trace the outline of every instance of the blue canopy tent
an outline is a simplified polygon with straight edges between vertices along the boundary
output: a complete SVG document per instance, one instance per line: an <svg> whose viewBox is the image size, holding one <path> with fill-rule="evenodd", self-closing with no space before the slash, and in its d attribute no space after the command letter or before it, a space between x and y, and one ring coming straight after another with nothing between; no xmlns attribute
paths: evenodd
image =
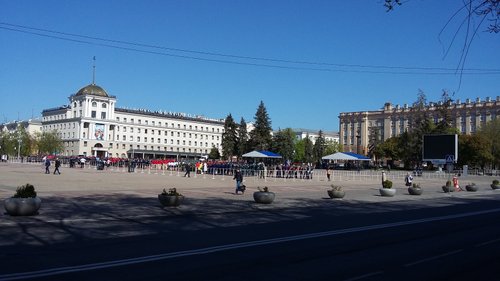
<svg viewBox="0 0 500 281"><path fill-rule="evenodd" d="M322 157L323 160L351 160L366 161L370 161L371 159L365 156L351 152L338 152L333 154Z"/></svg>
<svg viewBox="0 0 500 281"><path fill-rule="evenodd" d="M242 157L253 158L267 158L280 159L283 157L278 154L268 151L253 151L242 155Z"/></svg>

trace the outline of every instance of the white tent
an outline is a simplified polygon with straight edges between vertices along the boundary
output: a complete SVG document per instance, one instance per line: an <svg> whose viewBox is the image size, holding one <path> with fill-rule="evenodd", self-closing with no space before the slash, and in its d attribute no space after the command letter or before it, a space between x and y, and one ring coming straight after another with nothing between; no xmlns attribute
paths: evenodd
<svg viewBox="0 0 500 281"><path fill-rule="evenodd" d="M361 155L351 152L338 152L333 154L322 157L323 160L353 160L366 161L370 161L371 159L365 156Z"/></svg>
<svg viewBox="0 0 500 281"><path fill-rule="evenodd" d="M282 158L281 156L275 153L267 151L253 151L242 155L242 157L255 158Z"/></svg>

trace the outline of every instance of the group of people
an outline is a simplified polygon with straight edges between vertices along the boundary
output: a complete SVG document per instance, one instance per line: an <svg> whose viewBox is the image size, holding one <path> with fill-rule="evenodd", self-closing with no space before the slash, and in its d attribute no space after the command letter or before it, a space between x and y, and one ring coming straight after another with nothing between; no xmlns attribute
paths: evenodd
<svg viewBox="0 0 500 281"><path fill-rule="evenodd" d="M49 174L51 173L50 169L51 163L50 159L46 158L44 159L45 173L45 174ZM61 162L58 157L57 159L56 157L55 162L55 168L53 174L55 175L57 171L57 174L61 174L59 169L61 165Z"/></svg>

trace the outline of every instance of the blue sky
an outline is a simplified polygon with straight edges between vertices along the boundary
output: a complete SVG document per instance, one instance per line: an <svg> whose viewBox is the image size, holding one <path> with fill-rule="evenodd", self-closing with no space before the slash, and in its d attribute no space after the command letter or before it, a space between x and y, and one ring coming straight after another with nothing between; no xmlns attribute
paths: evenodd
<svg viewBox="0 0 500 281"><path fill-rule="evenodd" d="M483 74L465 75L452 74L459 64L464 32L459 32L448 54L444 57L444 51L450 44L464 14L460 15L438 36L448 20L463 4L456 0L412 0L390 13L386 13L382 0L346 1L337 0L323 1L261 0L171 1L165 0L121 1L14 1L0 0L0 122L40 116L42 109L68 104L68 97L92 82L92 57L96 57L96 83L117 97L117 106L199 114L214 118L225 118L230 112L238 123L241 117L251 123L260 101L264 101L274 129L291 127L330 131L338 131L340 112L378 110L387 102L402 104L415 102L419 88L423 90L430 101L438 101L443 89L449 90L455 99L495 97L500 95L500 35L487 33L481 27L469 50L465 67ZM142 45L122 44L37 30L32 28L126 42ZM446 68L451 75L442 75L436 68ZM264 58L268 60L245 59L241 57ZM46 35L66 38L71 40L55 39ZM150 48L143 45L153 45L163 48ZM400 68L384 68L379 66L404 67Z"/></svg>

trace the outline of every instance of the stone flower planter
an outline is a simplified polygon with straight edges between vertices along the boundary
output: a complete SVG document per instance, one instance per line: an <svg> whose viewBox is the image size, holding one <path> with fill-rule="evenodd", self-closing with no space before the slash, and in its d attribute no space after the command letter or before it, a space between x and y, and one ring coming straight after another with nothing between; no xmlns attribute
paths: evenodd
<svg viewBox="0 0 500 281"><path fill-rule="evenodd" d="M31 197L29 198L9 198L4 200L4 205L5 209L9 215L14 216L28 216L37 214L39 209L41 205L41 199L38 197Z"/></svg>
<svg viewBox="0 0 500 281"><path fill-rule="evenodd" d="M442 188L445 193L454 192L455 190L456 189L452 186L442 186Z"/></svg>
<svg viewBox="0 0 500 281"><path fill-rule="evenodd" d="M381 196L388 197L393 197L396 193L396 189L390 188L380 188L379 191Z"/></svg>
<svg viewBox="0 0 500 281"><path fill-rule="evenodd" d="M494 185L496 184L492 184L490 185L493 190L499 190L500 188L500 184Z"/></svg>
<svg viewBox="0 0 500 281"><path fill-rule="evenodd" d="M341 190L342 191L331 190L327 190L327 192L330 198L334 199L335 198L343 198L345 195L345 191Z"/></svg>
<svg viewBox="0 0 500 281"><path fill-rule="evenodd" d="M423 193L423 189L421 188L409 187L408 189L408 193L411 195L421 195Z"/></svg>
<svg viewBox="0 0 500 281"><path fill-rule="evenodd" d="M258 191L253 193L254 202L264 204L269 204L273 202L275 198L275 194L274 192L270 192Z"/></svg>
<svg viewBox="0 0 500 281"><path fill-rule="evenodd" d="M476 192L478 190L478 186L474 185L466 185L466 190L470 192Z"/></svg>
<svg viewBox="0 0 500 281"><path fill-rule="evenodd" d="M162 206L167 207L176 207L180 205L184 200L184 196L180 195L168 195L158 194L158 199Z"/></svg>

